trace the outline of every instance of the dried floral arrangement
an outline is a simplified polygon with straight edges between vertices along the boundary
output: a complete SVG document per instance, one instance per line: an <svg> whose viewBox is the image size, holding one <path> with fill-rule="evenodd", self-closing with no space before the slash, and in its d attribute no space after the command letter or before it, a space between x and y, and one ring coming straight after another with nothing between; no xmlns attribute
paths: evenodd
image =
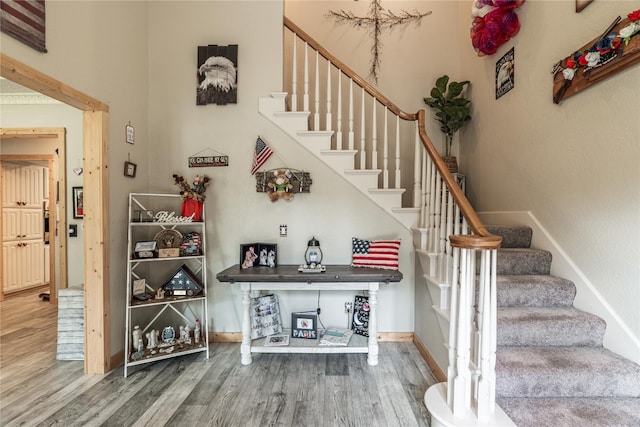
<svg viewBox="0 0 640 427"><path fill-rule="evenodd" d="M180 189L180 193L179 193L183 200L191 199L198 201L204 201L206 188L209 184L211 180L206 174L202 176L198 175L195 177L191 186L181 175L173 174L174 182Z"/></svg>

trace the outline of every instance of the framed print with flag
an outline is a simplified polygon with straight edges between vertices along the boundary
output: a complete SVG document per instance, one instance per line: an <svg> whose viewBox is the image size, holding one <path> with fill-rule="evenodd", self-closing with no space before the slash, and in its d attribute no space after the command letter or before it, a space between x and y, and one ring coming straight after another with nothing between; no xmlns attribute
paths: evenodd
<svg viewBox="0 0 640 427"><path fill-rule="evenodd" d="M251 170L251 174L254 175L271 156L273 152L267 144L258 136L256 143L253 159Z"/></svg>

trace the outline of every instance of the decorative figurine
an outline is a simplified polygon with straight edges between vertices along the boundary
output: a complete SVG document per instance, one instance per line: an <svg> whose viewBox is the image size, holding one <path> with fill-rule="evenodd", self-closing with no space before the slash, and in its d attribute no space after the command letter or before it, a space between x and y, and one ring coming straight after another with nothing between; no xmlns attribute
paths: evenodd
<svg viewBox="0 0 640 427"><path fill-rule="evenodd" d="M131 343L132 343L131 347L136 349L139 350L137 347L139 342L142 338L142 331L140 330L138 325L135 325L133 330L132 333L132 339Z"/></svg>
<svg viewBox="0 0 640 427"><path fill-rule="evenodd" d="M184 343L187 344L191 344L190 328L188 324L184 327L185 335Z"/></svg>
<svg viewBox="0 0 640 427"><path fill-rule="evenodd" d="M165 293L164 289L160 288L159 287L156 291L156 299L164 299Z"/></svg>

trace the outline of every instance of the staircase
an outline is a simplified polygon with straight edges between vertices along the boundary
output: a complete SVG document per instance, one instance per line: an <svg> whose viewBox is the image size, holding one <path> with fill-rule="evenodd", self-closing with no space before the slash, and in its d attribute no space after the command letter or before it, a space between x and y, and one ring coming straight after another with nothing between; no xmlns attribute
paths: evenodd
<svg viewBox="0 0 640 427"><path fill-rule="evenodd" d="M488 231L503 238L497 257L497 327L496 394L497 402L519 427L542 426L582 427L587 426L640 426L640 366L606 349L602 345L606 325L602 319L573 307L575 288L572 282L550 275L551 255L546 251L530 248L532 230L527 227L509 227L487 226Z"/></svg>
<svg viewBox="0 0 640 427"><path fill-rule="evenodd" d="M285 17L285 45L291 45L291 53L285 52L285 81L289 93L273 93L259 101L260 112L412 232L417 255L436 311L447 350L447 382L434 385L425 394L425 403L431 415L431 426L533 426L640 426L640 366L602 348L605 321L572 307L576 290L572 282L550 276L551 254L545 251L530 248L532 229L521 227L485 227L435 149L425 130L424 109L412 115L401 110ZM413 184L409 207L403 207L402 182Z"/></svg>
<svg viewBox="0 0 640 427"><path fill-rule="evenodd" d="M334 170L357 189L367 196L378 206L408 229L417 226L420 211L419 207L402 207L402 195L407 190L400 188L380 188L379 181L383 170L376 168L362 168L356 169L356 157L361 155L358 150L342 149L332 149L332 140L335 132L326 130L309 130L309 121L310 111L287 111L286 103L287 93L276 92L259 100L259 112L326 164Z"/></svg>

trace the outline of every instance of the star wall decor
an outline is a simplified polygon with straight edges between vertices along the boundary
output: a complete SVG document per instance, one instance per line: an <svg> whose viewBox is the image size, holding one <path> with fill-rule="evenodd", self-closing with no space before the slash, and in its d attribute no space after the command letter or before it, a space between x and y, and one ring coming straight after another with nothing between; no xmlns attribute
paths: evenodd
<svg viewBox="0 0 640 427"><path fill-rule="evenodd" d="M397 26L410 23L414 23L419 24L423 17L430 15L431 11L422 13L416 10L410 12L402 10L398 13L382 8L380 0L371 0L368 12L366 16L357 16L353 12L341 10L337 11L330 10L326 16L334 19L338 23L347 23L356 28L365 28L373 41L371 49L372 55L369 78L370 76L377 85L378 73L381 63L380 59L382 47L381 35L383 29L393 30Z"/></svg>

